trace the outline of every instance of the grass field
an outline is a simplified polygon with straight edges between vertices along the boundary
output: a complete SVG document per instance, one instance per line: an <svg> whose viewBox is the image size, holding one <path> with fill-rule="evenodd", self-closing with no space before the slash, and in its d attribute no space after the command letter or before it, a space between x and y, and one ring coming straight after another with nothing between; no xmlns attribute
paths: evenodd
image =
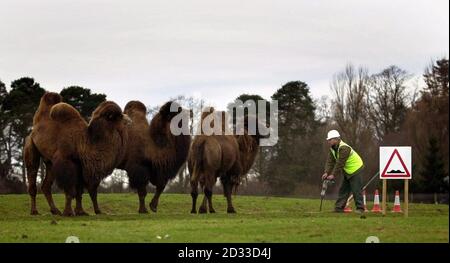
<svg viewBox="0 0 450 263"><path fill-rule="evenodd" d="M41 215L35 216L29 215L29 195L0 195L0 242L64 242L68 236L78 236L81 242L262 242L364 242L368 236L378 236L381 242L449 242L449 206L443 205L410 204L410 218L405 218L400 214L389 213L384 217L379 214L368 213L366 219L362 219L356 214L340 214L332 213L333 201L324 201L324 208L326 212L318 213L320 200L287 198L238 196L233 199L238 214L227 214L225 197L218 195L214 195L216 214L190 214L190 196L179 194L162 194L157 213L137 214L137 194L99 194L100 206L106 214L95 216L87 194L84 199L84 207L90 216L67 218L51 215L43 195L38 195L38 208ZM54 196L58 207L62 210L64 196L58 194Z"/></svg>

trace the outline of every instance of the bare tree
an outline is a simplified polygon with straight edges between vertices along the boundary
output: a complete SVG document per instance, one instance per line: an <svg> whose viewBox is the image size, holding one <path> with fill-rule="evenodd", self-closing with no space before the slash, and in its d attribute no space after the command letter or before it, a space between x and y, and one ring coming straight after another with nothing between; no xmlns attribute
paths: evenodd
<svg viewBox="0 0 450 263"><path fill-rule="evenodd" d="M128 179L126 171L118 169L115 169L111 175L106 179L101 182L101 184L102 188L106 189L110 192L114 192L119 193L124 192L124 190L128 188Z"/></svg>
<svg viewBox="0 0 450 263"><path fill-rule="evenodd" d="M409 96L407 92L406 82L411 78L410 74L396 66L390 66L379 73L371 76L369 83L369 90L367 100L368 115L371 123L371 126L374 130L377 138L380 142L387 133L399 131L406 115Z"/></svg>
<svg viewBox="0 0 450 263"><path fill-rule="evenodd" d="M314 103L316 106L316 117L319 122L323 123L327 123L331 118L331 114L330 100L328 96L321 96L320 98L315 100Z"/></svg>
<svg viewBox="0 0 450 263"><path fill-rule="evenodd" d="M367 99L369 80L368 70L362 67L356 68L350 64L346 66L345 70L339 73L334 76L331 85L331 89L334 95L332 102L334 120L346 139L350 144L357 145L361 144L363 140L361 138L367 134L371 134L368 129Z"/></svg>

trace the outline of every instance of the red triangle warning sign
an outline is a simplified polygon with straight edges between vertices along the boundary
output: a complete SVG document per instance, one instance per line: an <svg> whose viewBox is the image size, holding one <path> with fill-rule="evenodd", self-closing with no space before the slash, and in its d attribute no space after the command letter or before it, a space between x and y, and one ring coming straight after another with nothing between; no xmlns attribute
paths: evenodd
<svg viewBox="0 0 450 263"><path fill-rule="evenodd" d="M402 178L407 177L411 177L410 173L403 160L397 149L394 149L394 150L381 174L381 178L393 178L400 177ZM391 163L393 160L396 155L403 169L394 169L390 168Z"/></svg>

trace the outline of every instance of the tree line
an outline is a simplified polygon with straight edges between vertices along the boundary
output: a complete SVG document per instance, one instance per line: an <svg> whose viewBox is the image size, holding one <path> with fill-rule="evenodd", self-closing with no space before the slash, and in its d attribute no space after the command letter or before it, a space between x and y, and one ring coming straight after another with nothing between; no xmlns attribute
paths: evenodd
<svg viewBox="0 0 450 263"><path fill-rule="evenodd" d="M313 98L308 84L302 81L290 81L277 90L270 98L266 98L268 107L273 99L278 101L278 143L272 147L260 147L258 158L241 190L246 194L294 195L311 196L316 195L328 150L324 137L329 129L338 129L344 140L360 153L366 164L364 175L366 180L378 171L378 146L411 145L413 150L413 178L410 191L422 193L448 193L448 169L449 165L448 144L448 104L449 100L448 59L442 58L427 66L423 74L424 87L420 87L418 80L406 71L396 66L389 66L377 73L370 73L366 68L347 65L342 71L335 74L331 80L329 97ZM25 77L12 82L9 91L0 80L0 192L24 192L26 180L22 159L22 150L25 137L30 133L34 113L45 90L33 78ZM98 104L106 99L106 94L94 94L88 89L77 86L64 87L60 93L66 102L78 109L83 117L87 119ZM182 168L177 179L172 184L169 191L186 192L188 188L189 176L186 169ZM189 108L206 106L206 101L190 97L179 96L172 98ZM113 176L110 185L110 191L123 191L117 184L122 184L125 177L122 172L117 172L117 176ZM242 94L235 99L245 101L251 99L255 101L266 99L257 94ZM391 189L400 189L399 182L394 182L389 185ZM149 107L149 119L158 107ZM192 129L199 121L194 118L190 124ZM233 110L230 105L227 109L231 115Z"/></svg>

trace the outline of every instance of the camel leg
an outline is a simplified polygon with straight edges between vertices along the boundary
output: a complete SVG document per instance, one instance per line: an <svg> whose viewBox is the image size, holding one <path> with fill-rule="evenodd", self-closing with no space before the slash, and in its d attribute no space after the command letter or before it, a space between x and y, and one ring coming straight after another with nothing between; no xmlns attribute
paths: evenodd
<svg viewBox="0 0 450 263"><path fill-rule="evenodd" d="M208 201L209 208L209 212L211 213L215 213L215 211L213 207L212 200L212 188L206 187L205 186L204 193Z"/></svg>
<svg viewBox="0 0 450 263"><path fill-rule="evenodd" d="M232 201L231 194L232 196L232 183L229 181L225 181L227 182L223 182L223 188L225 197L226 195L227 203L227 213L236 213L236 212L233 206Z"/></svg>
<svg viewBox="0 0 450 263"><path fill-rule="evenodd" d="M215 213L212 202L212 191L214 186L216 182L216 176L207 176L206 178L206 182L204 190L204 193L208 201L208 206L210 214L211 213Z"/></svg>
<svg viewBox="0 0 450 263"><path fill-rule="evenodd" d="M204 195L202 203L199 209L198 213L203 214L203 213L207 213L207 199L206 195Z"/></svg>
<svg viewBox="0 0 450 263"><path fill-rule="evenodd" d="M165 188L166 184L166 182L163 183L158 185L157 185L155 194L154 195L152 199L152 200L149 205L151 210L154 212L157 212L157 207L159 202L159 198L161 194Z"/></svg>
<svg viewBox="0 0 450 263"><path fill-rule="evenodd" d="M210 213L215 213L215 211L212 204L212 190L216 180L216 177L214 176L209 176L211 177L205 176L203 177L206 179L203 186L202 186L204 194L204 196L203 201L199 210L199 213L205 213L207 212L207 208L206 206L208 203L208 206Z"/></svg>
<svg viewBox="0 0 450 263"><path fill-rule="evenodd" d="M80 194L77 190L76 198L75 196L76 200L75 215L78 216L87 216L90 215L86 212L84 210L82 206L82 191Z"/></svg>
<svg viewBox="0 0 450 263"><path fill-rule="evenodd" d="M203 193L206 195L204 195L202 204L198 212L201 213L205 213L207 212L206 207L206 203L208 203L209 212L211 213L215 213L216 212L213 207L212 202L212 190L216 181L216 177L214 176L205 176L205 184L203 188Z"/></svg>
<svg viewBox="0 0 450 263"><path fill-rule="evenodd" d="M82 183L81 180L77 182L76 196L76 200L75 215L80 216L86 216L89 214L85 212L82 206L82 195L84 191L83 181Z"/></svg>
<svg viewBox="0 0 450 263"><path fill-rule="evenodd" d="M42 184L41 189L45 196L48 203L50 207L50 212L54 215L63 215L60 211L55 205L54 201L52 197L51 188L53 184L54 180L54 177L52 172L51 171L51 163L49 162L45 162L46 171L45 173L45 177Z"/></svg>
<svg viewBox="0 0 450 263"><path fill-rule="evenodd" d="M63 216L69 216L67 217L74 216L74 213L72 207L72 202L73 196L68 193L66 193L65 196L65 208L63 214Z"/></svg>
<svg viewBox="0 0 450 263"><path fill-rule="evenodd" d="M97 198L97 190L99 185L99 181L98 183L90 184L88 187L88 191L94 208L94 212L97 214L102 214L102 212L99 207L98 205Z"/></svg>
<svg viewBox="0 0 450 263"><path fill-rule="evenodd" d="M26 166L27 177L28 183L28 192L30 196L31 200L31 210L30 215L39 215L36 205L36 201L37 189L36 183L37 175L39 167L40 155L36 148L32 142L30 137L27 137L24 149L24 162Z"/></svg>
<svg viewBox="0 0 450 263"><path fill-rule="evenodd" d="M28 184L28 192L30 196L31 200L31 210L30 214L33 215L37 215L39 214L36 206L36 202L37 188L36 183L37 171L32 171L34 170L29 169L27 174Z"/></svg>
<svg viewBox="0 0 450 263"><path fill-rule="evenodd" d="M196 181L191 181L191 188L192 206L191 213L197 213L196 206L197 199L198 195L198 182Z"/></svg>
<svg viewBox="0 0 450 263"><path fill-rule="evenodd" d="M36 184L37 170L32 169L28 168L27 172L28 186L28 192L30 196L31 200L31 210L30 214L33 215L37 215L39 214L36 206L36 202L37 188Z"/></svg>
<svg viewBox="0 0 450 263"><path fill-rule="evenodd" d="M55 153L54 159L52 163L51 170L50 174L54 176L57 181L59 187L64 189L65 195L65 207L63 212L63 216L73 216L74 214L71 204L72 204L72 199L76 196L77 192L78 179L78 167L73 161L66 157L60 155L60 153Z"/></svg>
<svg viewBox="0 0 450 263"><path fill-rule="evenodd" d="M147 194L146 186L144 185L139 187L138 186L137 192L138 190L139 202L139 213L148 213L148 210L146 209L145 202L145 198Z"/></svg>

